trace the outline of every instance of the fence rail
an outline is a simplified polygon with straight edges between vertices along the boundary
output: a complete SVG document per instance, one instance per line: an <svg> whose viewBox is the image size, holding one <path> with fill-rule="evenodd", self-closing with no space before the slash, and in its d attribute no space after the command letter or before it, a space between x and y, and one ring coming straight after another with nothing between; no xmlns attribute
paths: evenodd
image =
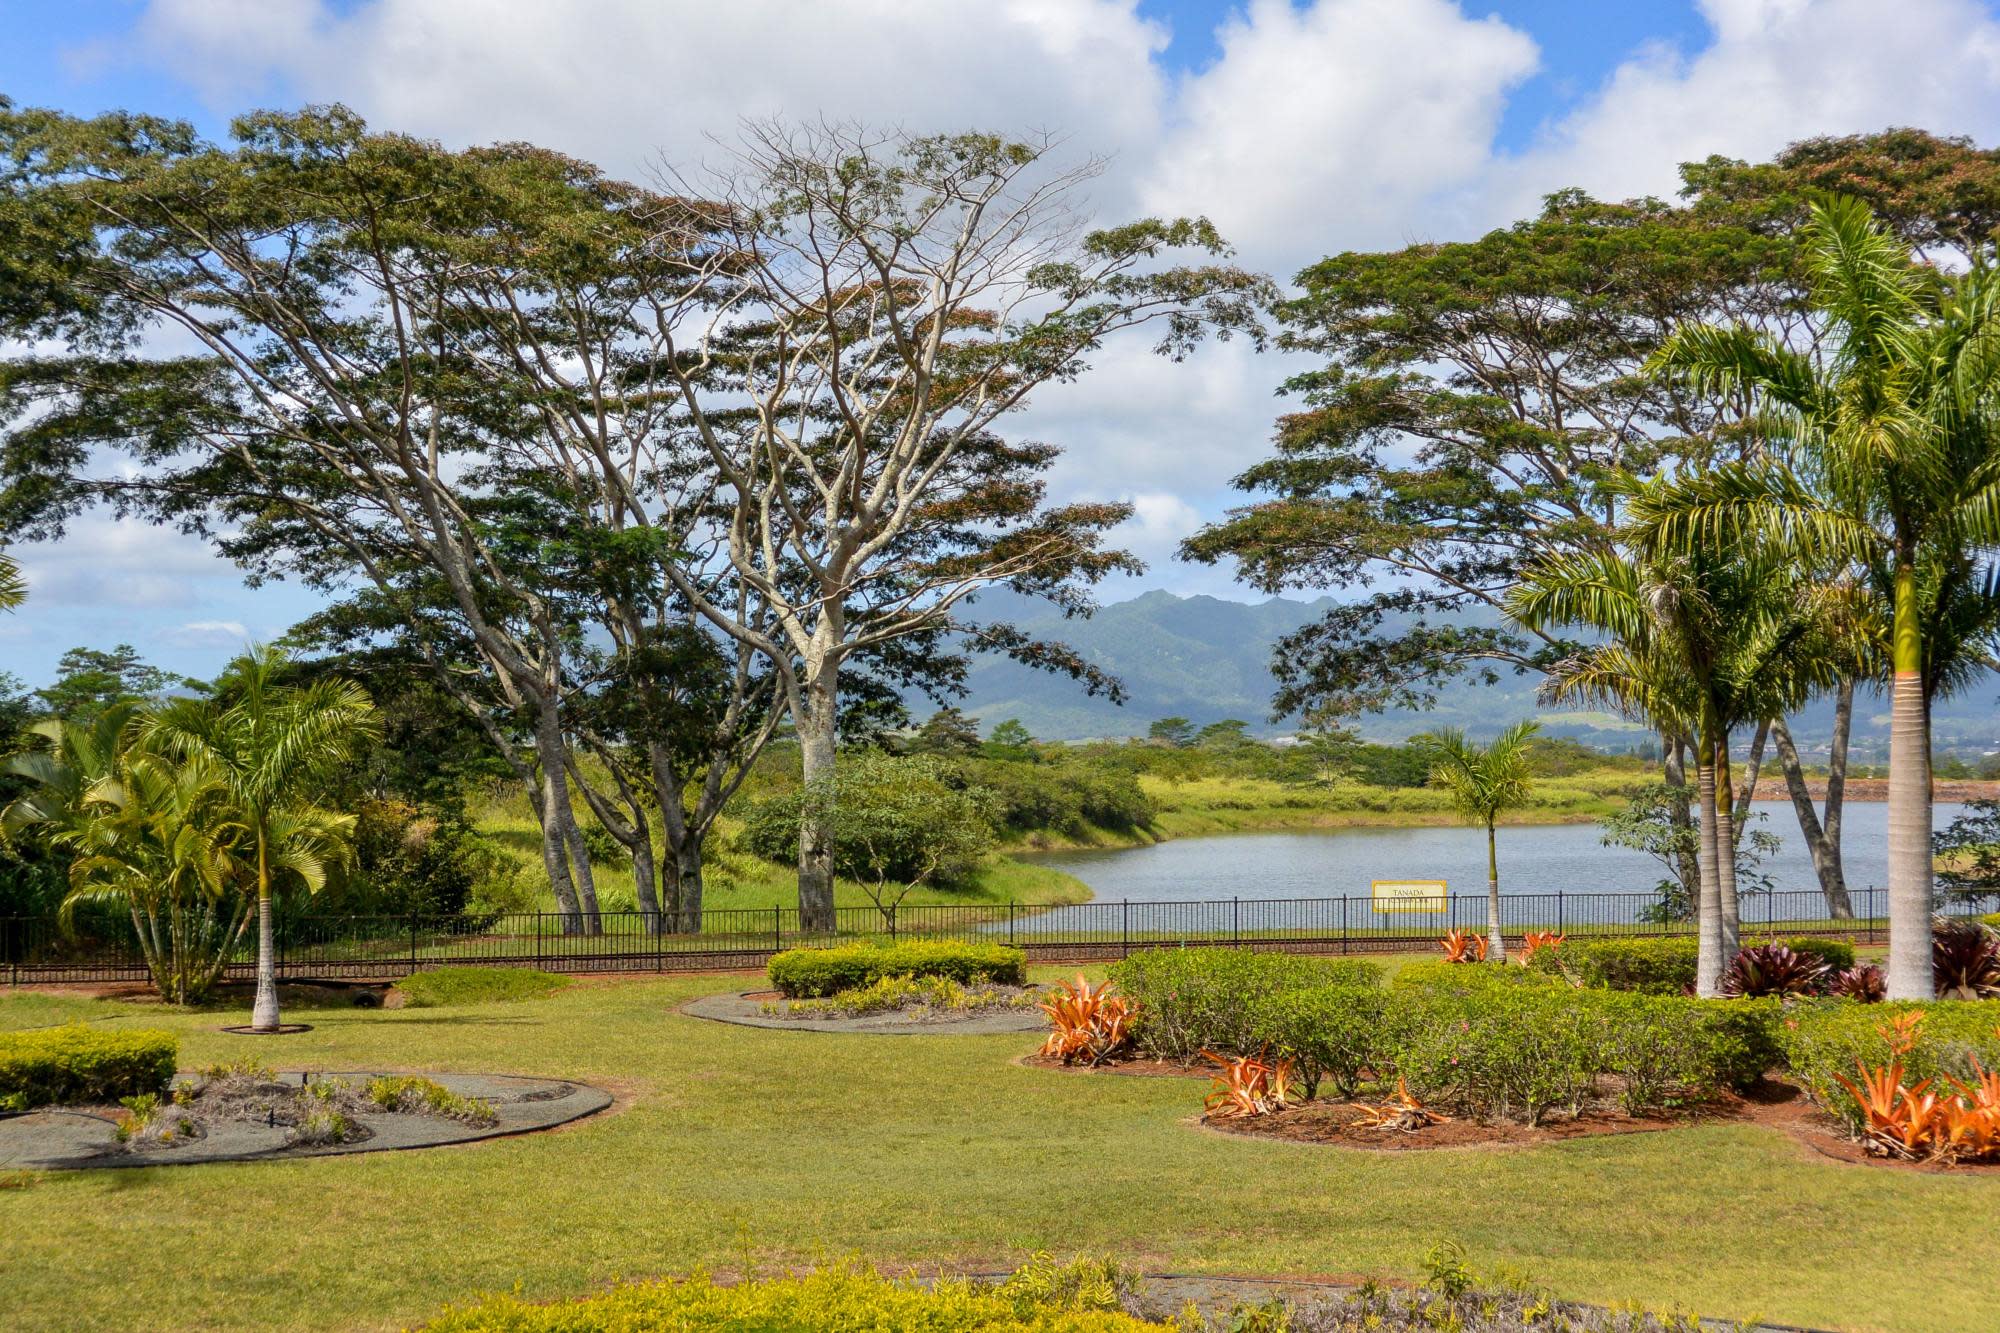
<svg viewBox="0 0 2000 1333"><path fill-rule="evenodd" d="M1147 947L1237 945L1261 949L1336 954L1425 950L1447 929L1485 930L1488 901L1483 893L1452 893L1426 903L1436 910L1380 912L1368 896L1186 901L1105 901L1051 908L1004 904L906 906L886 913L871 906L838 908L831 929L806 928L796 908L710 909L694 932L656 914L605 911L594 923L545 912L446 917L304 917L282 922L277 933L277 968L285 980L392 978L444 964L531 966L564 973L758 968L777 950L858 938L987 940L1017 945L1038 961L1070 961L1116 957ZM145 980L148 974L135 937L87 939L66 934L54 918L0 918L0 982L11 984ZM1657 920L1661 900L1654 894L1561 892L1502 895L1504 932L1517 937L1527 930L1625 937L1692 935L1692 922ZM1744 935L1826 935L1873 943L1886 939L1885 891L1855 890L1852 917L1834 917L1818 891L1772 892L1743 900ZM239 979L254 974L254 938L231 956L226 974Z"/></svg>

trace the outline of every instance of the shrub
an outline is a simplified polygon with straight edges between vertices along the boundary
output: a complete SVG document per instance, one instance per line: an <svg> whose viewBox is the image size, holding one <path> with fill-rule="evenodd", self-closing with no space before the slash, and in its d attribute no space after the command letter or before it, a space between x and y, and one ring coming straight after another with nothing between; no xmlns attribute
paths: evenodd
<svg viewBox="0 0 2000 1333"><path fill-rule="evenodd" d="M22 1110L42 1105L115 1103L123 1099L163 1093L172 1079L177 1065L177 1041L171 1033L154 1030L104 1031L78 1026L0 1034L0 1105Z"/></svg>
<svg viewBox="0 0 2000 1333"><path fill-rule="evenodd" d="M996 944L949 941L916 941L888 945L861 943L825 948L794 949L772 956L766 968L771 985L788 998L816 998L863 987L887 976L941 976L965 985L984 982L1016 985L1025 984L1025 954L1020 950Z"/></svg>
<svg viewBox="0 0 2000 1333"><path fill-rule="evenodd" d="M1975 1077L1974 1060L1989 1069L2000 1067L2000 1001L1911 1003L1903 1002L1861 1006L1835 999L1794 1005L1775 1034L1790 1073L1816 1104L1841 1117L1856 1134L1863 1128L1859 1109L1838 1080L1855 1078L1857 1066L1877 1067L1899 1060L1909 1083L1950 1078L1968 1081ZM1899 1021L1910 1034L1907 1042L1891 1042Z"/></svg>
<svg viewBox="0 0 2000 1333"><path fill-rule="evenodd" d="M408 1007L433 1007L541 999L571 984L569 977L532 969L504 967L450 966L416 972L396 985Z"/></svg>
<svg viewBox="0 0 2000 1333"><path fill-rule="evenodd" d="M1065 1065L1080 1061L1095 1066L1130 1045L1137 1009L1130 999L1112 994L1117 984L1108 980L1093 988L1081 972L1071 981L1053 989L1047 1002L1039 1006L1049 1018L1051 1031L1039 1054L1059 1058Z"/></svg>
<svg viewBox="0 0 2000 1333"><path fill-rule="evenodd" d="M920 1329L927 1333L1163 1333L1167 1326L1146 1322L1097 1303L1106 1284L1086 1276L1073 1282L1043 1273L1016 1287L1012 1282L993 1287L949 1278L926 1286L892 1281L863 1266L840 1265L800 1275L719 1286L706 1276L619 1286L599 1295L543 1306L509 1294L451 1311L424 1327L430 1333L607 1333L614 1330L672 1329L679 1333L758 1329L783 1330L787 1333L828 1333L860 1329Z"/></svg>
<svg viewBox="0 0 2000 1333"><path fill-rule="evenodd" d="M1138 1004L1140 1012L1135 1038L1140 1051L1162 1059L1191 1060L1205 1049L1244 1055L1255 1054L1270 1038L1259 1029L1268 1000L1279 994L1337 984L1379 986L1380 966L1364 960L1329 960L1296 955L1213 948L1143 950L1109 969L1125 994Z"/></svg>
<svg viewBox="0 0 2000 1333"><path fill-rule="evenodd" d="M489 1101L456 1093L434 1080L420 1076L377 1076L367 1083L364 1094L372 1102L386 1110L414 1114L426 1114L479 1126L491 1125L497 1121L497 1113Z"/></svg>
<svg viewBox="0 0 2000 1333"><path fill-rule="evenodd" d="M856 1016L912 1009L961 1014L993 1009L1030 1008L1036 1004L1035 991L999 990L988 986L969 988L945 977L883 976L868 985L821 998L794 1000L763 1006L768 1013L798 1017L830 1016Z"/></svg>
<svg viewBox="0 0 2000 1333"><path fill-rule="evenodd" d="M1652 994L1680 994L1692 990L1696 977L1698 941L1690 936L1620 939L1569 939L1558 948L1537 950L1528 966L1542 972L1570 975L1587 986Z"/></svg>
<svg viewBox="0 0 2000 1333"><path fill-rule="evenodd" d="M1857 963L1854 945L1848 941L1814 936L1794 936L1775 941L1760 941L1760 943L1779 943L1796 953L1809 956L1824 964L1830 973L1839 973L1855 967Z"/></svg>
<svg viewBox="0 0 2000 1333"><path fill-rule="evenodd" d="M1322 1080L1329 1080L1340 1097L1352 1097L1358 1090L1362 1074L1379 1059L1380 1031L1388 997L1380 987L1337 982L1278 990L1255 1001L1249 1019L1252 1044L1290 1062L1308 1098L1316 1096Z"/></svg>
<svg viewBox="0 0 2000 1333"><path fill-rule="evenodd" d="M1969 922L1939 923L1933 934L1933 963L1936 992L1940 997L1964 1000L2000 997L2000 934Z"/></svg>

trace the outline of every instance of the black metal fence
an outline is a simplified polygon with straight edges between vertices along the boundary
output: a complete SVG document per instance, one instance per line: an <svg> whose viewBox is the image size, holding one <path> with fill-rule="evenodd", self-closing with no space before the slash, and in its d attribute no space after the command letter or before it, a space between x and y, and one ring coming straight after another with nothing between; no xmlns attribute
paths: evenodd
<svg viewBox="0 0 2000 1333"><path fill-rule="evenodd" d="M838 908L832 929L804 929L796 908L709 909L698 932L676 931L656 915L618 910L587 923L548 912L477 917L306 917L281 923L277 936L277 968L285 979L390 978L445 964L532 966L566 973L758 968L777 950L857 938L986 940L1017 945L1042 962L1116 957L1147 947L1236 945L1272 950L1337 954L1426 950L1447 930L1484 931L1488 905L1484 893L1454 893L1416 902L1379 903L1366 894L1319 898L1179 901L1102 901L1052 908L1008 904L922 905L881 912L873 907ZM54 918L0 918L0 981L9 984L144 980L148 974L133 938L80 939L62 931ZM1667 936L1692 934L1693 923L1660 919L1661 900L1654 894L1553 892L1502 895L1502 924L1509 936L1542 929L1574 936ZM1886 892L1868 888L1853 893L1853 915L1836 918L1818 891L1772 892L1743 900L1744 935L1824 935L1872 943L1886 939ZM244 978L254 971L254 939L248 939L229 961L229 975Z"/></svg>

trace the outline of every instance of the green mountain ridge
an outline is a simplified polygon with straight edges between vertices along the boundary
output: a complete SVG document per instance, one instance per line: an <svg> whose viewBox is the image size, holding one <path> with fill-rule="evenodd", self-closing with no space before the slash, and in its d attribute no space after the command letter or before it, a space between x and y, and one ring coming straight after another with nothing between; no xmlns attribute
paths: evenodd
<svg viewBox="0 0 2000 1333"><path fill-rule="evenodd" d="M1040 739L1075 740L1143 735L1154 719L1182 715L1199 725L1231 718L1248 721L1254 734L1271 737L1296 731L1296 723L1270 720L1272 653L1278 641L1338 604L1333 598L1298 600L1275 597L1254 603L1154 590L1104 607L1089 618L1066 618L1048 604L996 589L981 595L972 612L974 619L1010 622L1036 636L1066 642L1093 665L1119 678L1129 695L1124 706L1088 696L1075 681L991 654L975 658L961 708L987 728L1014 717ZM1371 739L1393 740L1442 726L1461 726L1474 736L1489 735L1524 717L1539 717L1549 731L1607 749L1629 748L1647 737L1645 729L1604 712L1547 709L1536 700L1540 677L1504 672L1496 684L1461 681L1445 687L1431 711L1396 710L1360 717L1351 725ZM1934 716L1938 747L1977 752L2000 745L2000 675L1981 688L1939 704ZM1855 747L1858 758L1887 743L1887 701L1863 697L1855 711ZM1830 728L1831 707L1822 700L1803 710L1794 727L1803 750L1815 751ZM922 717L929 705L912 700L912 712ZM1488 616L1467 623L1495 623Z"/></svg>

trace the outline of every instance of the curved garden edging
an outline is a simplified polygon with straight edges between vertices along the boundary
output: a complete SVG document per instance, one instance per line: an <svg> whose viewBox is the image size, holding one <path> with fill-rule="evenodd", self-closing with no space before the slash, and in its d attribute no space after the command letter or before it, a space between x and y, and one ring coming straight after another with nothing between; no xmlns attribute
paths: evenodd
<svg viewBox="0 0 2000 1333"><path fill-rule="evenodd" d="M204 1136L170 1146L128 1150L115 1140L115 1111L102 1109L44 1108L0 1120L0 1160L15 1168L55 1170L163 1166L284 1160L437 1147L553 1129L603 1111L614 1104L611 1092L566 1080L487 1074L434 1074L428 1076L454 1093L491 1102L497 1119L490 1126L410 1113L365 1117L366 1137L357 1141L310 1146L287 1143L284 1127L242 1122L212 1125ZM315 1077L369 1078L379 1071L315 1071ZM278 1076L284 1082L303 1082L300 1073L291 1070Z"/></svg>

